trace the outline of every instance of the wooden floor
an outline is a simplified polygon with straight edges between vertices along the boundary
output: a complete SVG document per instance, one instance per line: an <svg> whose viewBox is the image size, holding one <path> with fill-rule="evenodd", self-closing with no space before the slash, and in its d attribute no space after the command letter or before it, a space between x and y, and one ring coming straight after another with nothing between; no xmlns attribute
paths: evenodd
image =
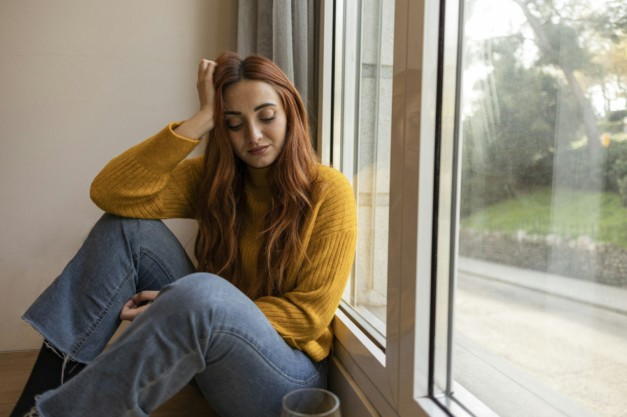
<svg viewBox="0 0 627 417"><path fill-rule="evenodd" d="M15 404L30 373L31 368L36 358L37 351L24 351L20 352L0 352L0 416L8 416ZM151 417L212 417L217 416L210 408L199 391L191 386L188 386L156 410Z"/></svg>

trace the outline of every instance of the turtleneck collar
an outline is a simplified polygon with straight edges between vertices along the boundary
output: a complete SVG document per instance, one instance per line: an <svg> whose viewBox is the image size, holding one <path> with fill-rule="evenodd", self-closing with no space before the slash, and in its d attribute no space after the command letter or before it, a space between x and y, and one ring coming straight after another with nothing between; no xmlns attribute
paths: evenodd
<svg viewBox="0 0 627 417"><path fill-rule="evenodd" d="M247 168L249 176L249 179L252 184L257 187L268 187L269 185L268 178L268 174L270 170L270 166L262 168L255 168L248 166Z"/></svg>

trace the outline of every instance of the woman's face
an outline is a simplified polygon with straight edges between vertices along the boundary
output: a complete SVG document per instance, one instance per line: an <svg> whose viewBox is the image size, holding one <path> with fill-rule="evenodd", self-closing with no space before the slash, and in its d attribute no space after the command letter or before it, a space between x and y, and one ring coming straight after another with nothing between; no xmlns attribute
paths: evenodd
<svg viewBox="0 0 627 417"><path fill-rule="evenodd" d="M242 80L228 87L224 93L225 117L226 128L234 150L238 157L248 165L255 168L262 168L271 165L277 158L284 145L285 141L287 123L286 116L280 97L272 86L266 82L253 80Z"/></svg>

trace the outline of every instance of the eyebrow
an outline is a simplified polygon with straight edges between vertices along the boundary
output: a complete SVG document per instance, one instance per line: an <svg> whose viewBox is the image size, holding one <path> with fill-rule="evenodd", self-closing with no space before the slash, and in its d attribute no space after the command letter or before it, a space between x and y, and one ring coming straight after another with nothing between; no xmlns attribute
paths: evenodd
<svg viewBox="0 0 627 417"><path fill-rule="evenodd" d="M255 107L254 110L255 112L263 108L272 106L276 107L277 106L275 103L269 102L265 102L267 103L263 103ZM229 111L227 110L223 113L226 115L240 115L243 113L236 111Z"/></svg>

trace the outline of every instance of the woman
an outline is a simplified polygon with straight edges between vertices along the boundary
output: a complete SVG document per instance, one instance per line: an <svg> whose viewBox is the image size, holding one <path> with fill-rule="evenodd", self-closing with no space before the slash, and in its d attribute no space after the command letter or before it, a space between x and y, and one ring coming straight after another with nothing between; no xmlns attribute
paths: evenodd
<svg viewBox="0 0 627 417"><path fill-rule="evenodd" d="M204 60L199 64L198 85L200 111L183 123L175 123L111 161L94 180L91 192L92 200L107 213L100 219L73 260L23 317L46 338L41 352L13 416L22 416L37 401L30 414L45 416L145 416L193 379L211 406L222 416L253 416L278 415L282 396L293 389L326 386L326 359L332 346L331 320L338 305L351 267L356 241L356 211L351 187L341 173L317 163L310 143L305 109L298 93L282 71L269 60L254 56L243 59L232 53L224 53L214 62ZM199 228L195 249L197 265L193 265L176 239L158 219L176 217L196 218ZM209 135L204 158L186 158L205 134ZM121 320L133 321L127 330L103 352Z"/></svg>

